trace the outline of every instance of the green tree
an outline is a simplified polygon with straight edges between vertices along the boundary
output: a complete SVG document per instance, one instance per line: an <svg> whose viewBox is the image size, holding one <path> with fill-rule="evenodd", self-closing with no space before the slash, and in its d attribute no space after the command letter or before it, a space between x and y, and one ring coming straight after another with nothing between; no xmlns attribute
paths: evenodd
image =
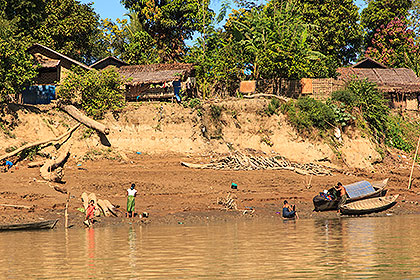
<svg viewBox="0 0 420 280"><path fill-rule="evenodd" d="M305 76L311 76L310 69L310 61L325 58L322 54L311 50L308 41L310 35L310 31L313 26L304 23L300 11L293 1L286 1L281 3L273 2L268 3L264 8L257 7L235 19L230 20L232 26L231 31L240 46L252 56L252 61L254 69L253 74L255 79L265 78L264 79L278 78L299 79Z"/></svg>
<svg viewBox="0 0 420 280"><path fill-rule="evenodd" d="M397 17L401 19L406 19L408 15L410 9L412 5L412 0L373 0L368 2L368 6L362 11L361 16L361 23L367 33L365 40L367 47L371 46L370 44L372 41L373 34L382 26L386 26L391 20Z"/></svg>
<svg viewBox="0 0 420 280"><path fill-rule="evenodd" d="M106 49L103 43L102 33L99 27L100 26L99 17L94 11L91 4L83 4L78 1L74 0L0 0L0 12L6 20L12 21L16 27L15 33L23 39L28 45L37 42L78 60L88 63L92 61L97 57L102 57Z"/></svg>
<svg viewBox="0 0 420 280"><path fill-rule="evenodd" d="M49 0L0 0L0 13L5 20L13 21L16 27L15 32L24 34L24 35L28 36L32 35L34 31L38 28L40 24L43 20L45 16L45 8Z"/></svg>
<svg viewBox="0 0 420 280"><path fill-rule="evenodd" d="M312 31L313 35L309 40L313 49L322 53L328 57L329 64L333 63L334 72L336 67L346 65L355 60L360 49L362 37L362 29L359 23L360 18L358 11L358 7L354 4L353 0L344 0L340 1L332 0L300 0L298 1L303 7L302 11L304 21L308 24L316 25L316 29Z"/></svg>
<svg viewBox="0 0 420 280"><path fill-rule="evenodd" d="M101 119L107 111L116 112L125 106L124 96L121 89L123 82L120 77L119 74L113 66L100 71L85 71L78 69L69 73L58 89L58 96L63 102L75 104L83 108L86 113L96 119Z"/></svg>
<svg viewBox="0 0 420 280"><path fill-rule="evenodd" d="M138 24L142 31L150 35L156 46L159 51L160 60L163 62L170 62L180 60L186 51L184 40L191 39L194 32L204 32L205 28L211 21L214 15L213 11L209 9L209 0L184 0L152 1L120 0L128 10L136 12Z"/></svg>
<svg viewBox="0 0 420 280"><path fill-rule="evenodd" d="M99 15L95 13L91 4L83 4L74 0L50 0L45 8L45 18L34 32L33 39L55 50L78 60L88 63L94 61L96 57L101 56L106 50L100 42L101 38Z"/></svg>
<svg viewBox="0 0 420 280"><path fill-rule="evenodd" d="M32 56L26 53L26 44L22 43L21 39L16 37L13 24L9 21L1 17L0 18L0 82L0 102L8 101L12 97L22 91L24 87L30 85L31 81L36 75L36 71L32 61Z"/></svg>
<svg viewBox="0 0 420 280"><path fill-rule="evenodd" d="M106 18L102 23L105 40L109 45L108 49L112 54L120 57L129 64L148 64L161 62L161 58L164 57L164 50L158 49L156 40L151 37L147 32L143 30L143 25L139 20L136 12L131 12L125 15L129 17L129 20L125 19L122 20L118 19L116 24Z"/></svg>

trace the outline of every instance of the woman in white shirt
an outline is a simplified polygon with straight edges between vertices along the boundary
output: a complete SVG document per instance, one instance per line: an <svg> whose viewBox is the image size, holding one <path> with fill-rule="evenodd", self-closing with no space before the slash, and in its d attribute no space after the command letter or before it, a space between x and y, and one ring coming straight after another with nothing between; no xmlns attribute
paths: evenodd
<svg viewBox="0 0 420 280"><path fill-rule="evenodd" d="M127 216L130 217L134 216L135 206L135 198L137 191L135 188L135 184L133 183L129 189L127 189L127 195L128 193L127 200Z"/></svg>

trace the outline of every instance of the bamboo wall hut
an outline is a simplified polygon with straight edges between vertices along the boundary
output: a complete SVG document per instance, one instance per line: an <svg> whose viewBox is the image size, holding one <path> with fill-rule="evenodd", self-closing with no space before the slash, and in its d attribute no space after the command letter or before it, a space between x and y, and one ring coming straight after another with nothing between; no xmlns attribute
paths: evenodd
<svg viewBox="0 0 420 280"><path fill-rule="evenodd" d="M406 110L419 110L420 86L420 80L412 69L404 68L389 68L369 58L367 58L349 68L338 68L337 71L340 75L338 79L344 82L354 78L361 79L367 79L372 82L376 83L379 89L384 92L385 96L389 101L391 108L396 108Z"/></svg>
<svg viewBox="0 0 420 280"><path fill-rule="evenodd" d="M174 63L176 64L159 64L141 65L123 66L119 68L119 73L125 81L126 91L126 101L152 100L157 100L179 98L179 93L182 88L183 94L193 95L195 92L195 81L193 64Z"/></svg>

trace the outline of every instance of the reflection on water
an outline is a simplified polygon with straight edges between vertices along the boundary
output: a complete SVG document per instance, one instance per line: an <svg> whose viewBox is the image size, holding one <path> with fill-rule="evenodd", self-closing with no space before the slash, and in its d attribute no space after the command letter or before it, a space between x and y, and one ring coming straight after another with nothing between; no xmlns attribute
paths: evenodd
<svg viewBox="0 0 420 280"><path fill-rule="evenodd" d="M185 225L167 226L133 226L129 225L120 227L62 230L34 232L0 232L0 278L13 279L25 277L31 279L193 279L201 278L214 279L239 279L308 278L338 279L371 278L394 279L420 277L420 216L392 217L342 218L335 219L284 221L275 219L268 221L252 221L192 226Z"/></svg>

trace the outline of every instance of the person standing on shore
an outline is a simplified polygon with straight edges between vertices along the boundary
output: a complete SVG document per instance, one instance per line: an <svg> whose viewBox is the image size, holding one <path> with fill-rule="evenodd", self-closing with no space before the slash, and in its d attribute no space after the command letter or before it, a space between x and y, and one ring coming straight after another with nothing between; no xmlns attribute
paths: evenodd
<svg viewBox="0 0 420 280"><path fill-rule="evenodd" d="M127 217L134 217L135 205L135 198L137 191L135 188L135 184L133 183L129 189L127 189Z"/></svg>
<svg viewBox="0 0 420 280"><path fill-rule="evenodd" d="M86 210L86 215L85 222L86 226L91 227L93 225L94 221L94 215L95 207L94 202L95 201L91 200Z"/></svg>

